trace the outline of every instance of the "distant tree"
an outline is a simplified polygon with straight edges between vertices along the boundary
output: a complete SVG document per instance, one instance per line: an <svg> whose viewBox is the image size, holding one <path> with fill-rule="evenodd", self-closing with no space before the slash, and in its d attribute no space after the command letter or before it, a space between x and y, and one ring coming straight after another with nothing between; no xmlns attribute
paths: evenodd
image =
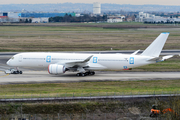
<svg viewBox="0 0 180 120"><path fill-rule="evenodd" d="M68 16L67 12L64 17L67 16Z"/></svg>
<svg viewBox="0 0 180 120"><path fill-rule="evenodd" d="M22 18L21 20L20 18L19 22L23 22Z"/></svg>
<svg viewBox="0 0 180 120"><path fill-rule="evenodd" d="M107 19L107 15L104 15L102 18L101 16L93 17L89 16L91 15L85 14L83 16L77 17L73 17L70 13L68 16L67 12L64 16L65 17L62 17L58 16L49 18L49 22L91 22L102 21L106 21Z"/></svg>
<svg viewBox="0 0 180 120"><path fill-rule="evenodd" d="M64 17L64 22L70 22L71 21L71 17L73 16L70 16L66 13Z"/></svg>
<svg viewBox="0 0 180 120"><path fill-rule="evenodd" d="M32 19L29 19L29 23L32 23Z"/></svg>
<svg viewBox="0 0 180 120"><path fill-rule="evenodd" d="M29 22L27 18L25 21L25 23L28 23Z"/></svg>
<svg viewBox="0 0 180 120"><path fill-rule="evenodd" d="M107 15L103 15L102 19L104 20L102 21L107 21Z"/></svg>

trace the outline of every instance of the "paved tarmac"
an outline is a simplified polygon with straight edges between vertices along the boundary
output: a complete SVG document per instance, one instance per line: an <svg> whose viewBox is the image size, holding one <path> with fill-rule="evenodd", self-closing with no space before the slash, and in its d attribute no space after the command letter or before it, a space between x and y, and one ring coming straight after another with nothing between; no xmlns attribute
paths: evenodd
<svg viewBox="0 0 180 120"><path fill-rule="evenodd" d="M76 73L68 73L61 75L51 75L46 71L24 71L24 73L22 75L18 74L13 74L7 75L3 73L5 72L0 72L0 84L8 84L33 83L53 83L58 82L56 83L65 82L77 82L102 81L127 81L146 80L165 80L180 79L180 72L101 72L99 71L95 73L97 74L93 76L79 77L76 76Z"/></svg>

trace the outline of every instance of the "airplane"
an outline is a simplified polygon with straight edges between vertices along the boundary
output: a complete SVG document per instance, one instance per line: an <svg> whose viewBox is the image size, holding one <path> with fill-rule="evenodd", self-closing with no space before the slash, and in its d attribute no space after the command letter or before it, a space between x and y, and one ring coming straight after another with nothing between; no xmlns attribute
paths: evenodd
<svg viewBox="0 0 180 120"><path fill-rule="evenodd" d="M131 54L91 54L69 53L60 53L40 52L20 53L15 55L7 61L6 65L17 67L15 68L22 67L47 67L49 74L53 74L55 75L59 74L63 74L68 71L75 72L79 72L75 75L78 76L82 76L93 75L96 73L93 71L98 70L110 69L117 70L130 70L133 68L149 64L160 62L170 58L174 56L172 55L168 55L160 58L160 54L169 35L170 34L166 32L161 34L140 54L136 54L140 51L138 50Z"/></svg>

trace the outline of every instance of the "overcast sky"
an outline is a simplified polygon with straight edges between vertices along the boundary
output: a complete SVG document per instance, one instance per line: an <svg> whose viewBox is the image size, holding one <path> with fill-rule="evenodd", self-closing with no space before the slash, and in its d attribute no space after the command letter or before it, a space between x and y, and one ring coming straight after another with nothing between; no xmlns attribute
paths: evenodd
<svg viewBox="0 0 180 120"><path fill-rule="evenodd" d="M63 3L67 2L76 3L91 3L95 2L106 3L124 4L132 4L136 5L151 4L166 5L180 5L180 0L0 0L0 4L19 4L23 3L27 4L25 3L31 4L46 3Z"/></svg>

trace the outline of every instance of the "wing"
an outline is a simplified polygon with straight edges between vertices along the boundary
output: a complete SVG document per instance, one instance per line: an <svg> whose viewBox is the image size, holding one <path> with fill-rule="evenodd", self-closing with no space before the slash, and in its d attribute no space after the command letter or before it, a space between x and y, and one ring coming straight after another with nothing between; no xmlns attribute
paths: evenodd
<svg viewBox="0 0 180 120"><path fill-rule="evenodd" d="M83 67L81 68L86 67L87 67L88 61L94 56L92 55L90 56L84 60L82 61L66 62L65 65L67 68L78 68Z"/></svg>
<svg viewBox="0 0 180 120"><path fill-rule="evenodd" d="M65 65L66 68L71 71L75 71L84 72L89 69L89 70L92 69L94 70L100 68L105 68L105 67L101 65L96 63L97 64L89 63L89 62L93 56L93 55L90 56L84 60L80 61L66 62L61 62L55 63L61 65Z"/></svg>
<svg viewBox="0 0 180 120"><path fill-rule="evenodd" d="M83 61L78 61L72 62L68 62L65 64L80 64L78 65L86 63L94 56L92 55L90 56Z"/></svg>

